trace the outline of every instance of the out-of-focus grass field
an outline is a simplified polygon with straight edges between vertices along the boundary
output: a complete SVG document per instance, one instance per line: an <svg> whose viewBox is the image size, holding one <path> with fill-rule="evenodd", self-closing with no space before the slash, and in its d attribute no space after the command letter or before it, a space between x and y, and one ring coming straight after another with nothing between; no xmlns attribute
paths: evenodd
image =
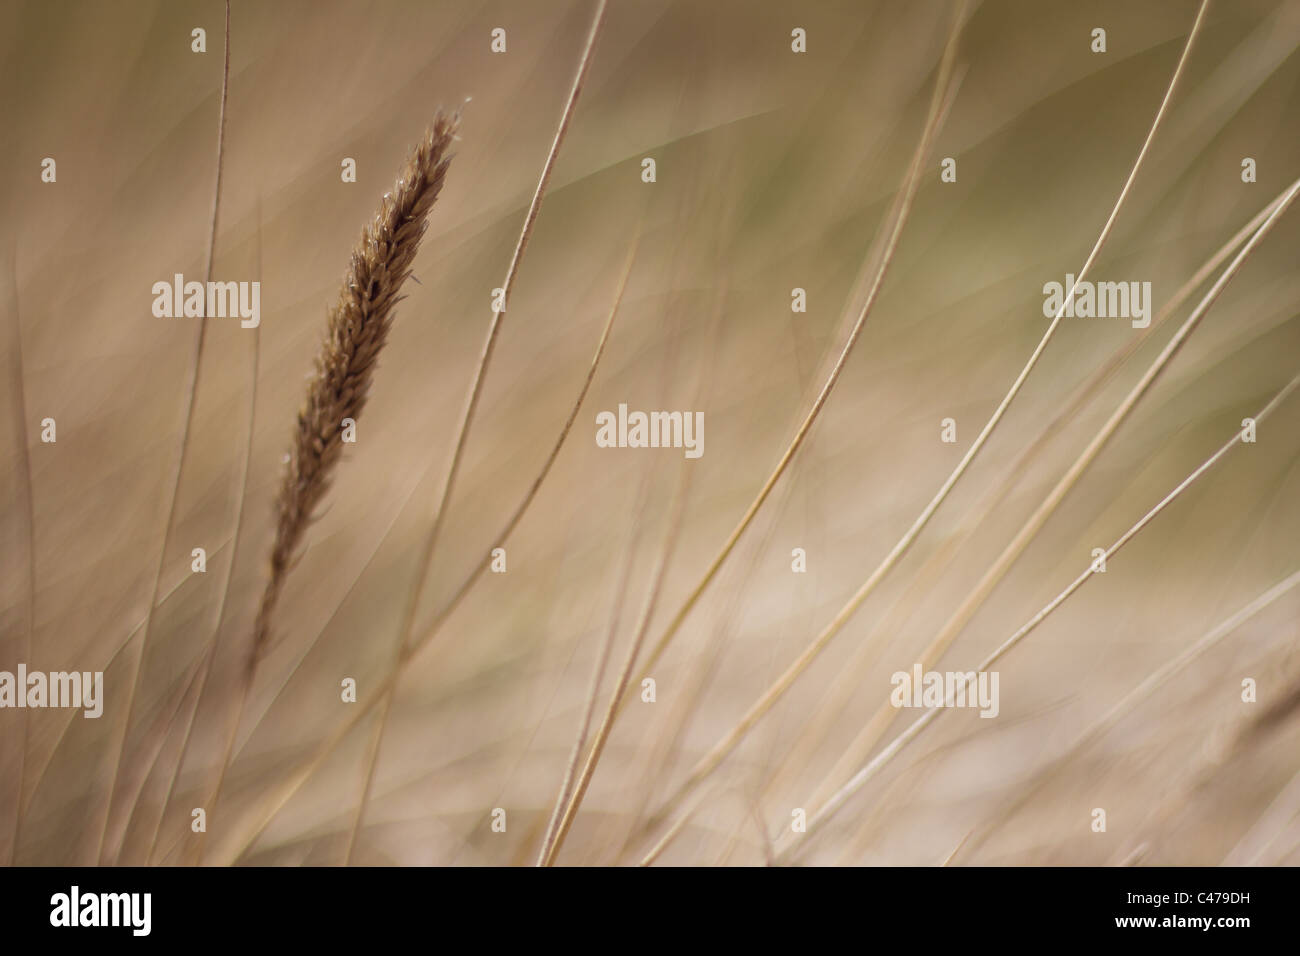
<svg viewBox="0 0 1300 956"><path fill-rule="evenodd" d="M361 790L372 716L309 778L249 848L241 841L291 767L346 716L340 680L371 690L386 670L490 312L566 97L592 12L591 2L232 3L228 122L213 278L262 281L261 329L211 319L172 536L162 541L198 320L154 318L150 286L177 273L202 281L210 219L222 61L221 2L5 2L0 7L0 299L4 341L0 668L105 670L106 712L0 710L0 859L29 864L194 862L192 820L222 756L238 654L253 623L272 526L271 502L307 374L353 243L436 108L465 105L461 141L381 362L369 404L277 611L278 644L257 673L220 803L206 808L211 861L341 863ZM486 574L399 684L355 863L531 864L559 787L628 548L636 549L601 710L656 560L680 468L692 470L681 527L648 636L656 638L762 485L824 380L924 123L953 9L946 4L721 2L613 4L510 303L419 617L429 621L480 558L542 464L582 382L632 241L640 239L625 299L591 392L552 473L508 546L508 573ZM959 84L879 299L807 443L655 670L656 703L634 697L617 723L559 863L634 863L656 838L635 830L823 627L916 518L991 415L1045 330L1042 285L1077 272L1109 214L1167 87L1199 4L972 2L958 47ZM1292 397L1000 664L1001 714L948 713L847 805L800 859L812 863L937 863L1012 804L1050 761L1150 673L1300 566L1300 397ZM1067 319L976 462L901 563L712 781L662 862L757 864L919 654L1200 300L1208 281L1022 469L1010 467L1082 382L1137 333L1124 319ZM1292 592L1240 627L1063 768L960 862L998 864L1300 862L1300 724L1292 710L1265 737L1237 735L1296 685L1299 594ZM1289 210L937 667L971 670L1300 371L1300 210ZM1091 279L1152 281L1156 307L1300 173L1300 3L1213 1L1168 114ZM705 454L596 447L594 414L623 402L633 409L705 410ZM813 749L801 736L838 679L854 693ZM198 704L194 674L222 618L212 679ZM192 738L167 811L162 805L195 708ZM162 600L141 640L160 552ZM1006 482L1009 491L977 525L982 502ZM492 28L507 29L507 53L489 52ZM245 451L250 449L245 507L236 529ZM339 181L343 157L357 160L357 184ZM940 182L941 158L957 159L957 182ZM791 313L791 288L807 290L808 312ZM57 419L57 444L39 441L44 417ZM207 29L207 53L190 52L192 28ZM57 159L57 183L40 182L42 158ZM791 573L791 549L806 549L808 573ZM208 572L190 573L194 547L207 549ZM807 30L807 54L790 51L792 28ZM1257 680L1259 703L1242 703L1242 679ZM1096 26L1107 29L1106 54L1088 48ZM1241 182L1242 158L1257 161L1257 183ZM641 182L642 158L656 159L657 182ZM1090 829L1095 807L1107 809L1107 833ZM917 715L896 716L886 742ZM938 440L951 416L958 442Z"/></svg>

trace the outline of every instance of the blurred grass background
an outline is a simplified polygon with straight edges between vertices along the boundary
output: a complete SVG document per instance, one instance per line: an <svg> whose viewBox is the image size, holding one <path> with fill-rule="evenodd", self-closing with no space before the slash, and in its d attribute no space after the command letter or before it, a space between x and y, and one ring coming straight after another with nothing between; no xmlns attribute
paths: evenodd
<svg viewBox="0 0 1300 956"><path fill-rule="evenodd" d="M220 758L232 660L251 627L271 533L271 500L310 363L353 242L436 107L465 106L462 137L357 434L278 609L279 646L259 670L221 806L208 807L210 840L224 840L285 770L344 717L338 682L354 676L363 695L384 676L483 331L568 90L593 6L587 2L232 3L229 106L214 279L262 281L261 330L211 321L173 536L162 541L196 321L153 318L151 284L179 272L200 280L209 225L221 67L221 2L5 2L0 7L5 148L0 154L5 380L0 668L106 670L105 717L55 710L0 713L0 858L28 864L93 863L124 726L123 786L141 793L136 816L114 805L107 843L122 862L143 862L193 707L192 670L213 639L229 567L221 673L198 706L193 740L159 831L157 861L189 861L191 816ZM626 608L637 607L662 535L681 452L597 449L592 422L598 409L693 409L703 375L706 433L651 635L656 637L761 485L805 412L918 139L952 11L947 4L727 2L614 3L521 270L421 610L428 621L468 574L537 471L577 392L633 239L640 240L627 294L592 391L547 484L508 546L509 573L486 575L400 684L355 860L364 864L531 863L568 756L645 479L651 483ZM618 723L560 862L633 862L646 844L624 840L824 625L905 530L974 439L1045 330L1041 286L1079 270L1154 117L1197 10L1197 2L972 2L957 54L964 73L883 289L835 392L790 471L655 671L658 702L634 700ZM935 864L1012 800L1031 777L1150 672L1298 566L1300 403L1293 398L1002 664L1000 719L950 714L849 805L805 857L810 862ZM888 692L1173 333L1161 328L1022 473L1005 470L1076 386L1135 334L1124 320L1067 320L989 444L907 557L723 770L664 862L755 864ZM1250 752L1233 748L1234 733L1296 681L1299 596L1291 593L1237 631L1066 768L972 856L993 863L1221 862L1273 807L1260 862L1300 862L1300 806L1284 813L1300 738L1294 718ZM965 671L1025 621L1297 372L1297 212L1290 211L939 665ZM1213 2L1169 114L1091 278L1152 281L1156 307L1300 172L1300 3ZM266 864L340 863L362 783L368 719L276 816L242 860ZM778 774L804 724L875 624L901 601L848 706L797 777ZM918 570L974 521L973 508L1004 479L1013 487L936 580L908 589ZM255 339L260 348L246 505L235 545ZM143 652L141 628L163 544L162 600ZM142 683L129 724L125 699L138 661ZM957 158L958 182L940 183L939 158ZM1241 678L1258 680L1260 704L1241 703ZM190 573L193 547L208 549L208 573ZM793 547L807 549L808 574L790 573ZM1090 832L1092 807L1108 809L1108 832ZM794 286L808 290L808 313L790 313ZM45 416L58 420L57 444L39 442ZM508 52L490 53L492 28L507 29ZM190 52L192 28L207 29L207 54ZM17 847L8 826L20 801L26 812ZM358 183L340 182L342 158L356 158ZM807 30L808 53L790 52L792 28ZM39 181L45 156L57 159L58 183ZM938 441L945 417L957 420L957 444ZM1095 26L1107 29L1107 53L1088 49ZM492 808L507 809L507 833L490 830ZM644 156L657 160L657 183L640 181ZM1257 160L1258 182L1240 181L1245 156ZM614 661L631 635L626 609Z"/></svg>

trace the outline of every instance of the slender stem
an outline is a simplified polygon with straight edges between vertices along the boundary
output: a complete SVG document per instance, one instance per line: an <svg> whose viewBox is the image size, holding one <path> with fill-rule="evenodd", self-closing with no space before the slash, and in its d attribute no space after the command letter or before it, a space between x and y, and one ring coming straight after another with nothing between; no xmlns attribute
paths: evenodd
<svg viewBox="0 0 1300 956"><path fill-rule="evenodd" d="M563 844L584 798L598 762L611 732L618 704L629 684L662 587L665 573L677 538L692 469L684 462L679 468L679 478L663 540L651 578L651 583L640 613L633 637L605 712L580 775L557 826L549 846L543 848L539 866L551 866Z"/></svg>
<svg viewBox="0 0 1300 956"><path fill-rule="evenodd" d="M234 519L232 554L227 569L215 627L203 661L198 693L189 715L180 750L153 830L145 857L146 866L151 862L168 808L172 799L181 770L188 754L195 722L209 681L212 663L226 618L231 586L239 550L244 509L247 496L253 445L260 362L260 325L253 329L251 352L247 434L240 484L240 494ZM256 260L258 281L262 275L261 211L259 199Z"/></svg>
<svg viewBox="0 0 1300 956"><path fill-rule="evenodd" d="M9 260L13 300L14 340L11 356L15 395L13 407L17 420L16 431L21 440L19 455L20 461L22 508L26 518L28 561L27 601L23 659L30 664L34 637L36 607L36 544L34 499L30 452L28 445L28 432L21 322L17 284L16 251L11 248ZM24 709L23 713L18 771L15 777L15 803L12 837L9 849L9 865L13 865L17 853L23 817L23 796L31 718L29 710Z"/></svg>
<svg viewBox="0 0 1300 956"><path fill-rule="evenodd" d="M639 500L633 511L637 517L626 552L621 572L615 589L608 627L593 667L579 728L542 841L537 863L542 864L555 840L563 812L574 791L574 783L595 712L601 683L612 651L633 566L649 489L649 480L644 480L637 496Z"/></svg>
<svg viewBox="0 0 1300 956"><path fill-rule="evenodd" d="M469 433L481 395L482 388L524 252L531 236L554 165L585 82L594 47L604 22L607 0L599 0L567 101L531 201L502 286L501 308L493 312L463 410L451 459L437 502L432 525L417 560L417 568L405 606L391 667L396 667L411 640L417 612L426 586L432 559L459 471ZM362 797L350 831L344 862L350 864L372 791L376 766L391 707L391 700L384 700L368 752Z"/></svg>
<svg viewBox="0 0 1300 956"><path fill-rule="evenodd" d="M102 861L117 784L125 757L131 718L160 591L167 546L176 521L178 496L189 439L192 429L207 327L207 322L199 320L190 367L185 416L170 487L168 510L144 629L127 698L121 740L109 785L103 819L95 852L95 860ZM219 215L229 83L230 49L230 2L226 0L225 5L223 64L216 149L216 168L206 256L205 282L211 282Z"/></svg>

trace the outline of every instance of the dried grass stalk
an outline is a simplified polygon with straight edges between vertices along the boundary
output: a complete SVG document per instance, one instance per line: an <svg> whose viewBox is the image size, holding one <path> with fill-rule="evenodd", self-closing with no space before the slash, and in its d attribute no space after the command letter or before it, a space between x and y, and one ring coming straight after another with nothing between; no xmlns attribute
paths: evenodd
<svg viewBox="0 0 1300 956"><path fill-rule="evenodd" d="M440 192L451 157L449 150L459 125L459 114L448 116L439 112L431 128L414 150L394 188L385 195L376 216L366 226L356 247L336 303L329 315L327 331L297 424L289 457L275 505L276 531L270 558L269 576L257 615L250 664L251 669L269 643L271 617L305 530L328 487L342 450L342 423L345 418L357 419L364 408L377 359L385 343L403 283L407 278L427 225L427 217Z"/></svg>

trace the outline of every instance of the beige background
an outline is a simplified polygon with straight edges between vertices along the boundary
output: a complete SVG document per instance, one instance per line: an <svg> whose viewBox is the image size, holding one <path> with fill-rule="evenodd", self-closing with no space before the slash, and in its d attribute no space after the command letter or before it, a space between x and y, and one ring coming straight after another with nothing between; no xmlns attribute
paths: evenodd
<svg viewBox="0 0 1300 956"><path fill-rule="evenodd" d="M196 322L152 317L150 285L177 272L201 280L212 196L222 48L220 2L6 3L0 6L4 453L0 668L107 670L106 715L0 710L0 858L25 863L145 862L157 827L155 862L194 862L189 810L204 799L232 706L227 678L209 686L167 814L161 808L195 704L190 678L218 629L226 667L250 630L270 540L272 495L313 354L355 238L435 109L466 104L461 140L357 432L277 612L280 644L258 672L221 805L209 808L209 842L225 848L304 754L345 716L338 681L351 675L364 695L384 674L489 314L570 85L592 3L233 3L228 117L214 278L263 282L260 334L211 322L172 537L162 541ZM559 785L635 521L642 480L651 488L611 670L622 658L662 538L681 452L597 449L594 412L618 407L706 410L705 457L694 462L681 532L650 634L656 638L777 461L817 389L921 130L952 11L945 3L614 3L515 289L420 614L428 621L478 560L538 469L578 390L633 238L641 237L625 301L590 396L552 474L509 546L509 573L486 576L405 678L386 736L357 863L530 863ZM810 440L656 670L658 702L634 701L618 724L559 862L633 863L649 843L625 838L825 624L907 528L974 439L1044 332L1041 285L1078 271L1116 199L1168 84L1198 3L1033 3L973 2L959 44L960 84L881 295ZM1001 716L947 715L854 799L802 861L935 864L1019 795L1044 766L1147 674L1300 565L1300 398L1292 398L1001 664ZM755 864L888 694L890 673L907 668L1162 347L1201 289L1022 470L1008 468L1084 379L1136 333L1123 320L1067 320L997 432L907 557L724 769L664 862ZM980 863L1109 863L1218 863L1246 837L1262 844L1258 862L1300 862L1295 717L1262 742L1232 743L1244 724L1295 686L1298 594L1256 616L1066 767L968 859ZM1297 212L1290 210L939 665L967 670L1037 610L1298 372ZM1151 280L1157 306L1300 172L1300 3L1214 1L1168 115L1092 277ZM241 862L340 863L361 789L368 720L278 814ZM797 738L866 640L875 642L824 742L808 752ZM100 841L135 668L142 668L104 850ZM161 552L163 597L144 648L141 633ZM972 533L936 576L917 576L965 530ZM1006 482L1008 494L978 526L980 502ZM1241 678L1258 680L1260 704L1240 703ZM190 574L191 548L208 549L208 573ZM250 426L247 504L235 525ZM943 156L958 158L958 182L938 181ZM1089 52L1092 27L1108 29L1108 53ZM790 573L791 548L808 550L808 574ZM494 26L508 29L508 53L489 53ZM1108 833L1089 831L1091 808L1108 809ZM57 444L39 442L43 417L58 419ZM340 183L341 158L357 159L358 183ZM808 290L808 313L789 311L793 286ZM956 445L938 441L943 417L958 421ZM208 53L189 51L193 27L207 28ZM507 833L489 831L491 808L508 810ZM1258 183L1240 182L1242 157L1257 159ZM789 51L794 26L808 30L808 53ZM57 184L38 178L44 156L57 158ZM656 158L658 182L640 182L642 157ZM26 810L16 849L10 828L19 799ZM250 424L254 341L260 361Z"/></svg>

